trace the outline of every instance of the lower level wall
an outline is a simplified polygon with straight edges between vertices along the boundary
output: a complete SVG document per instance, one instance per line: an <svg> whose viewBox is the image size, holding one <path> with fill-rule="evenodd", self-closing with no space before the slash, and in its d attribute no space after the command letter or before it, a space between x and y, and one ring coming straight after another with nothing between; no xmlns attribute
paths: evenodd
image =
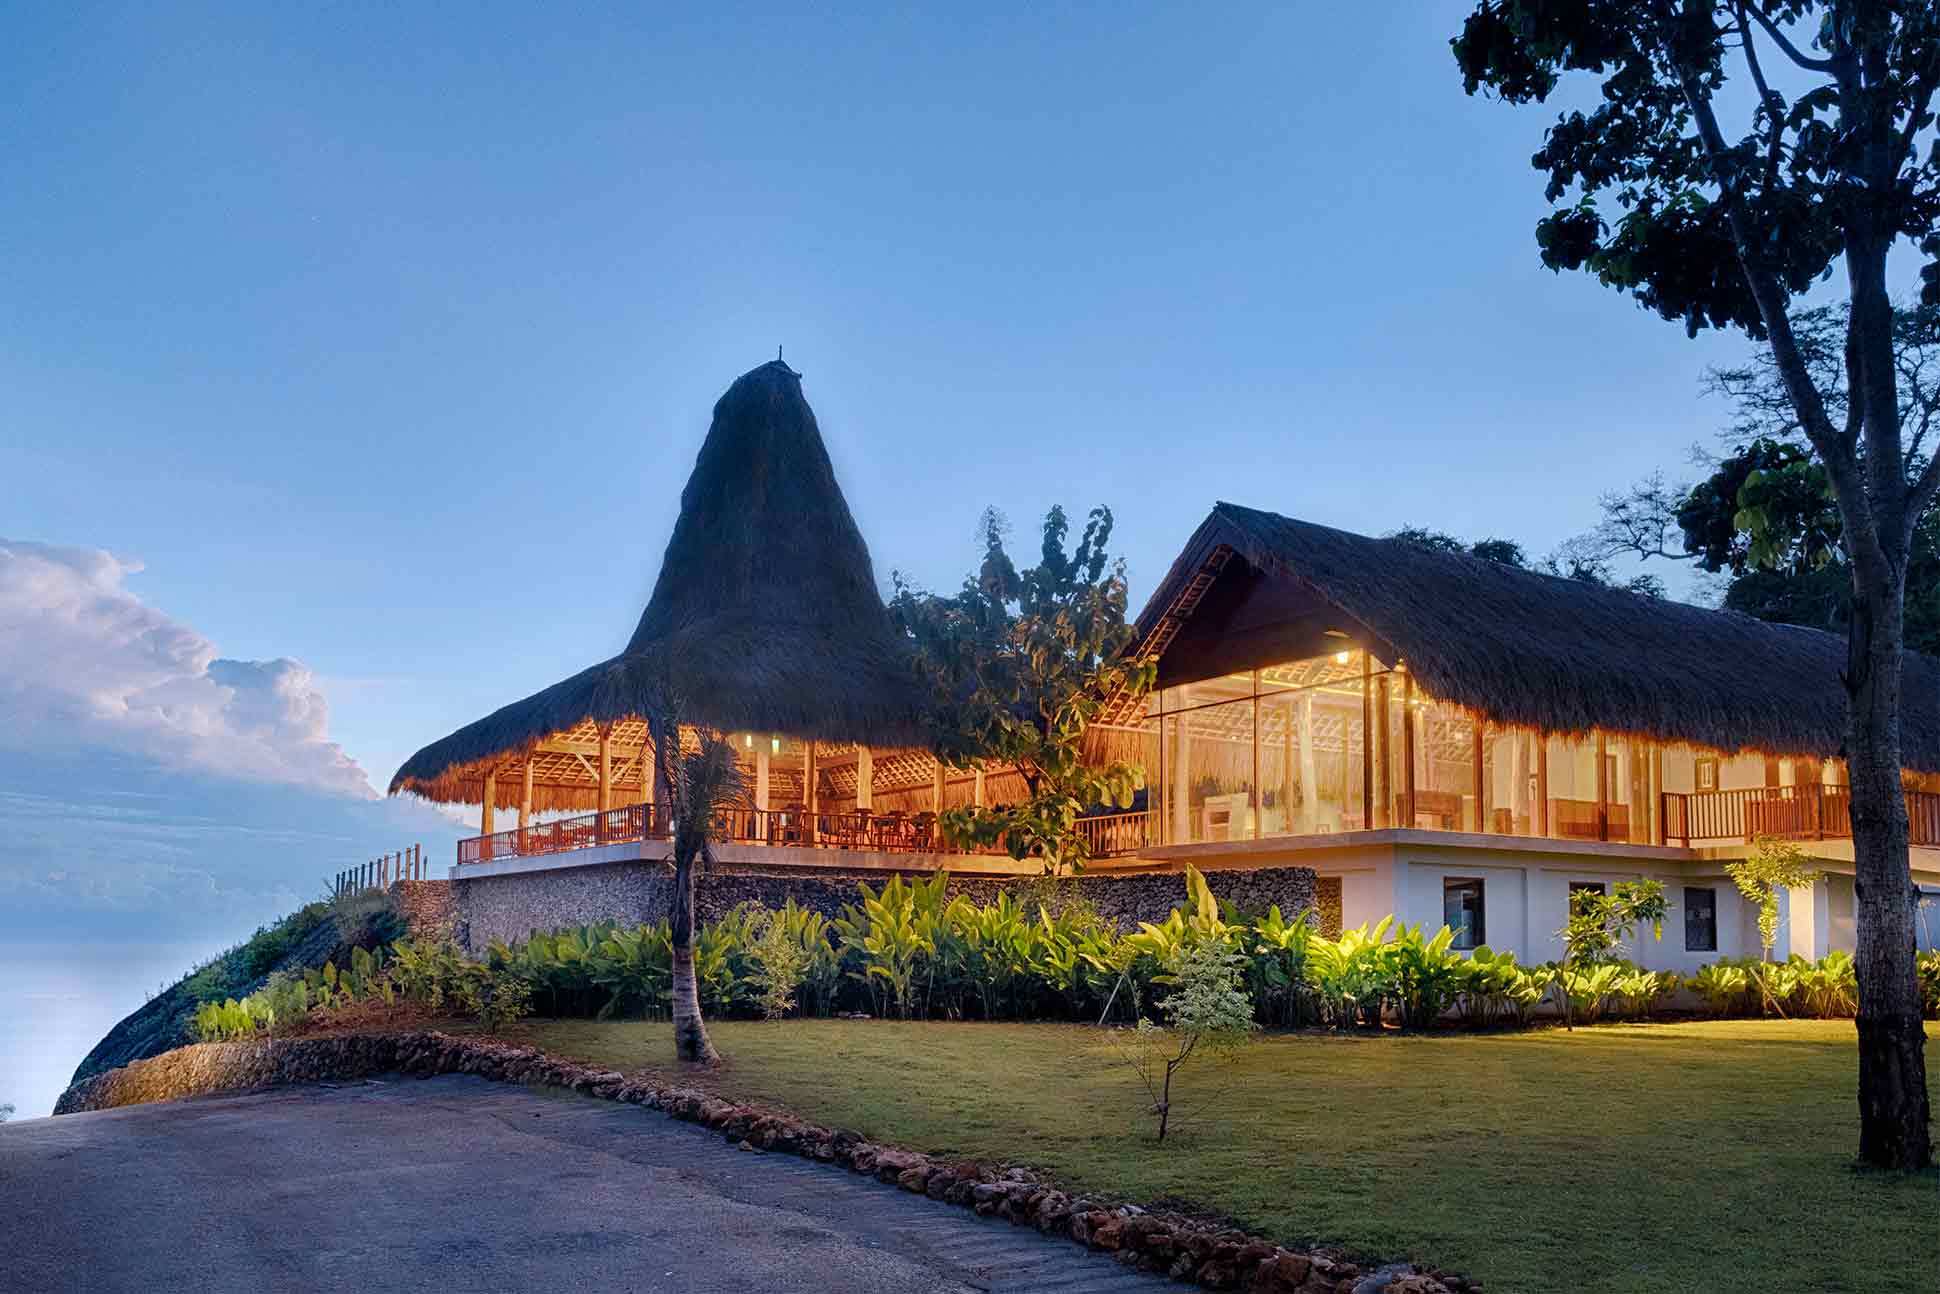
<svg viewBox="0 0 1940 1294"><path fill-rule="evenodd" d="M452 881L440 879L397 881L391 887L392 897L413 938L435 937L438 932L453 927L456 921L456 902Z"/></svg>
<svg viewBox="0 0 1940 1294"><path fill-rule="evenodd" d="M656 921L668 915L671 898L671 870L661 862L632 861L451 881L453 932L467 949L478 954L494 939L510 942L528 937L534 931L606 921L629 924ZM1116 875L1093 875L1052 882L1036 878L952 877L948 891L988 903L1002 890L1023 891L1055 908L1072 895L1090 903L1103 919L1123 930L1135 929L1140 921L1160 922L1186 897L1183 871ZM888 877L827 872L782 874L741 870L701 875L696 884L696 911L703 922L714 920L738 904L752 902L776 909L789 901L832 918L858 899L857 881L879 888ZM1326 913L1313 870L1301 866L1209 872L1207 880L1215 896L1250 911L1277 904L1285 915L1319 907ZM1334 891L1334 919L1338 928L1338 884Z"/></svg>

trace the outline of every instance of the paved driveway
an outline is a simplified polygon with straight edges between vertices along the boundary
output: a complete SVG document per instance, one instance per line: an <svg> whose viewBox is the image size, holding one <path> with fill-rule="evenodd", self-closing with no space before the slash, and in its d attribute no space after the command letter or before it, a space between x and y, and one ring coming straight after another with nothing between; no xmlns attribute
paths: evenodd
<svg viewBox="0 0 1940 1294"><path fill-rule="evenodd" d="M447 1076L149 1105L0 1126L0 1289L11 1291L439 1291L549 1290L570 1294L617 1294L622 1291L1048 1291L1075 1294L1162 1290L1168 1285L1070 1245L798 1158L737 1151L717 1135L637 1107Z"/></svg>

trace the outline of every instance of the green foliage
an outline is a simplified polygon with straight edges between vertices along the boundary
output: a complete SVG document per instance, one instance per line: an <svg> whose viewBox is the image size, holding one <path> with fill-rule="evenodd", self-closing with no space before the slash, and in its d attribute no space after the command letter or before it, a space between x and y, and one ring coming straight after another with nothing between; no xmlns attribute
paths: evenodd
<svg viewBox="0 0 1940 1294"><path fill-rule="evenodd" d="M1114 520L1108 507L1093 509L1075 550L1067 553L1068 520L1061 507L1052 508L1043 522L1039 565L1019 571L1005 549L1006 521L992 509L980 521L985 550L980 570L950 597L919 591L897 573L891 613L917 646L917 659L947 719L933 735L937 755L952 767L993 766L1015 768L1028 788L1023 802L995 807L968 806L945 811L939 819L946 838L963 845L1002 845L1015 859L1035 858L1052 874L1082 870L1090 851L1077 825L1080 814L1096 806L1128 807L1143 781L1143 769L1121 760L1103 764L1085 758L1084 735L1106 702L1116 695L1141 696L1154 682L1156 663L1129 655L1136 633L1127 620L1127 584L1123 561L1107 553Z"/></svg>
<svg viewBox="0 0 1940 1294"><path fill-rule="evenodd" d="M1922 992L1924 1013L1929 1018L1940 1019L1940 949L1920 955L1917 962L1917 971Z"/></svg>
<svg viewBox="0 0 1940 1294"><path fill-rule="evenodd" d="M532 984L525 976L508 967L469 962L454 989L452 1001L462 1012L474 1016L487 1032L495 1034L511 1023L529 1014Z"/></svg>
<svg viewBox="0 0 1940 1294"><path fill-rule="evenodd" d="M1246 959L1224 939L1197 939L1178 945L1165 960L1163 979L1173 990L1157 1003L1163 1026L1141 1017L1131 1031L1113 1031L1130 1039L1121 1047L1146 1088L1157 1123L1157 1139L1164 1141L1171 1121L1176 1074L1193 1058L1229 1058L1257 1031L1253 1004L1244 989Z"/></svg>
<svg viewBox="0 0 1940 1294"><path fill-rule="evenodd" d="M1820 875L1802 848L1789 841L1761 836L1755 838L1753 852L1745 859L1725 860L1724 869L1746 900L1757 906L1760 940L1765 960L1770 960L1779 921L1779 894L1781 890L1809 887Z"/></svg>
<svg viewBox="0 0 1940 1294"><path fill-rule="evenodd" d="M1558 935L1565 945L1565 964L1580 969L1611 960L1640 925L1649 925L1655 939L1661 941L1663 923L1669 908L1662 883L1647 879L1617 883L1608 893L1592 889L1580 889L1570 892L1568 921Z"/></svg>
<svg viewBox="0 0 1940 1294"><path fill-rule="evenodd" d="M760 909L753 914L752 928L756 933L750 953L754 968L751 979L757 993L757 1002L764 1017L772 1020L783 1018L796 1008L798 995L807 975L812 958L784 914Z"/></svg>

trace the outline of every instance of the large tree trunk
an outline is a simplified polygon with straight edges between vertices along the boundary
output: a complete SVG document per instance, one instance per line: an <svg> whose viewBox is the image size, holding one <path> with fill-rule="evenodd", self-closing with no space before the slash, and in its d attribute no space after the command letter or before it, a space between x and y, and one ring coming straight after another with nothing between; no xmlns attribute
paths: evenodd
<svg viewBox="0 0 1940 1294"><path fill-rule="evenodd" d="M1857 1013L1862 1162L1881 1168L1915 1171L1931 1162L1930 1113L1924 1057L1925 1032L1915 958L1915 894L1910 871L1908 812L1901 779L1900 705L1903 580L1888 572L1867 581L1856 567L1848 677L1851 705L1848 745L1852 827L1855 854Z"/></svg>
<svg viewBox="0 0 1940 1294"><path fill-rule="evenodd" d="M709 1039L701 1013L693 950L695 891L693 859L677 857L671 918L671 933L673 977L671 1010L677 1057L681 1061L713 1065L719 1058Z"/></svg>

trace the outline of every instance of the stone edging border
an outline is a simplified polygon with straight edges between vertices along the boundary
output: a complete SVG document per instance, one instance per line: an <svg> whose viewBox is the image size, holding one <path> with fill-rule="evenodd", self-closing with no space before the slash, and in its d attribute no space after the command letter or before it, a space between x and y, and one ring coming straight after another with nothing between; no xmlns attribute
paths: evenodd
<svg viewBox="0 0 1940 1294"><path fill-rule="evenodd" d="M1279 1246L1237 1230L1213 1230L1183 1217L1150 1213L1134 1205L1071 1195L1026 1168L993 1168L974 1161L945 1161L815 1124L774 1109L731 1102L697 1089L650 1082L552 1057L535 1048L433 1031L336 1035L188 1046L94 1076L61 1095L56 1115L284 1084L355 1079L392 1071L418 1076L465 1074L496 1081L557 1087L654 1109L715 1130L745 1149L786 1153L837 1164L895 1186L1112 1254L1122 1264L1216 1290L1243 1289L1268 1294L1479 1294L1480 1283L1399 1263L1370 1270L1328 1255Z"/></svg>

